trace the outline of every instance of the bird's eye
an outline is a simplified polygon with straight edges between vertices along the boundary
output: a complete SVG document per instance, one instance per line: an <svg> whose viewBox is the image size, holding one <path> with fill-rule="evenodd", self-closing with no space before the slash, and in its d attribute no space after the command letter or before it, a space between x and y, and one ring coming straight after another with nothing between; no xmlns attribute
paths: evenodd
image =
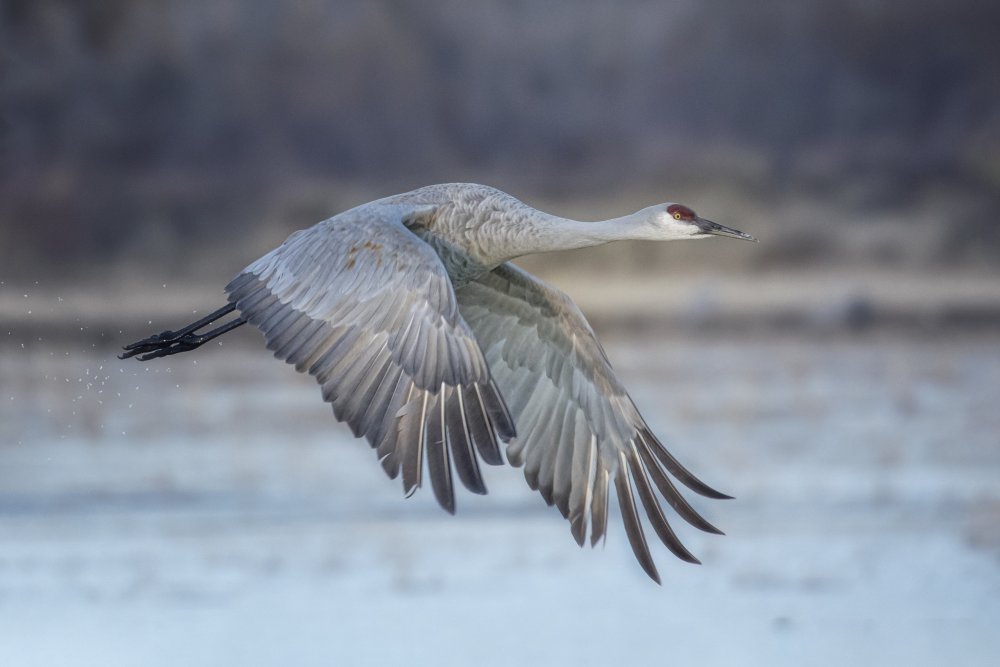
<svg viewBox="0 0 1000 667"><path fill-rule="evenodd" d="M677 221L693 221L696 216L690 208L679 204L672 204L667 209L667 213Z"/></svg>

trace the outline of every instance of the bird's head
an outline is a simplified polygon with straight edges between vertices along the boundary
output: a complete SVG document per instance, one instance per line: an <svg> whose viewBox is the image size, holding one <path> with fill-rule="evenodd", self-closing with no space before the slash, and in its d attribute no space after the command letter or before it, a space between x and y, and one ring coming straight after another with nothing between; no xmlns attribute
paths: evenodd
<svg viewBox="0 0 1000 667"><path fill-rule="evenodd" d="M669 240L691 238L706 238L712 236L723 236L756 242L756 238L751 235L698 216L693 210L681 204L675 203L667 203L645 209L651 216L654 224L662 239Z"/></svg>

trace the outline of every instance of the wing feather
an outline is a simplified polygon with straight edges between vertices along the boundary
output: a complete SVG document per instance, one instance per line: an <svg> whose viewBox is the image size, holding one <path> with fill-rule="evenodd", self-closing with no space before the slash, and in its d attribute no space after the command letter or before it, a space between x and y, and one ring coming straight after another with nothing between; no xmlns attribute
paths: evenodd
<svg viewBox="0 0 1000 667"><path fill-rule="evenodd" d="M455 514L455 502L452 475L446 436L444 413L447 401L443 400L444 387L441 392L433 398L433 403L428 411L426 425L426 441L428 470L434 494L440 505L450 513Z"/></svg>
<svg viewBox="0 0 1000 667"><path fill-rule="evenodd" d="M403 224L413 216L427 214L427 207L374 203L344 213L291 235L283 245L251 264L226 287L229 298L244 317L263 332L268 348L279 358L314 376L337 419L347 423L355 435L366 437L390 478L402 473L404 491L409 495L422 484L425 464L436 498L446 510L454 512L452 464L466 488L478 493L486 492L477 459L496 465L504 462L496 439L511 440L515 427L472 330L461 316L450 278L435 250Z"/></svg>
<svg viewBox="0 0 1000 667"><path fill-rule="evenodd" d="M486 494L486 488L477 461L474 447L465 412L461 389L454 389L449 392L446 405L446 421L447 435L456 471L464 486L473 493Z"/></svg>
<svg viewBox="0 0 1000 667"><path fill-rule="evenodd" d="M595 477L593 487L593 497L591 507L591 546L595 546L606 535L608 508L608 491L610 480L610 472L601 462Z"/></svg>
<svg viewBox="0 0 1000 667"><path fill-rule="evenodd" d="M374 435L370 435L371 440L379 443L376 448L377 455L387 474L393 479L397 477L400 471L402 458L400 449L397 445L401 426L400 421L403 407L408 399L409 388L412 382L400 369L396 369L397 379L393 392L378 428Z"/></svg>
<svg viewBox="0 0 1000 667"><path fill-rule="evenodd" d="M523 465L526 482L567 518L574 538L581 546L587 538L588 522L592 546L606 535L610 483L614 483L619 508L632 549L648 575L658 580L635 501L636 493L658 538L680 559L697 562L672 530L658 499L657 493L685 520L704 531L717 532L679 493L665 471L698 493L715 498L728 497L710 488L688 471L655 439L612 369L606 355L582 314L569 298L509 263L456 289L460 311L476 336L517 427L518 435L508 443L507 456L512 465Z"/></svg>
<svg viewBox="0 0 1000 667"><path fill-rule="evenodd" d="M382 417L388 409L390 396L400 375L398 369L389 361L385 361L374 380L366 399L362 404L357 421L361 432L367 434L371 433L373 440L377 442L381 433L376 430L380 427Z"/></svg>
<svg viewBox="0 0 1000 667"><path fill-rule="evenodd" d="M596 443L596 436L591 434L585 446L573 446L573 471L569 501L570 511L571 531L578 545L582 547L586 540L587 525L592 504L595 469L597 460ZM582 415L576 414L577 428L581 431L586 428Z"/></svg>
<svg viewBox="0 0 1000 667"><path fill-rule="evenodd" d="M680 493L676 487L653 458L641 433L638 436L641 445L636 448L646 470L652 479L660 493L675 511L690 524L705 532L717 534L724 534L720 530L710 523L700 515Z"/></svg>
<svg viewBox="0 0 1000 667"><path fill-rule="evenodd" d="M399 426L400 438L397 442L400 451L404 492L410 496L421 484L423 467L422 461L426 435L425 427L428 403L428 393L421 389L413 389L411 384L411 397L404 407Z"/></svg>
<svg viewBox="0 0 1000 667"><path fill-rule="evenodd" d="M615 486L625 529L634 554L647 575L659 584L660 578L652 558L644 533L635 503L627 468L624 458L624 453L620 451L619 456L620 462L615 477Z"/></svg>
<svg viewBox="0 0 1000 667"><path fill-rule="evenodd" d="M462 387L462 404L465 409L465 420L469 427L469 433L480 457L488 463L495 465L501 463L503 459L500 454L500 447L497 443L496 436L490 427L490 423L478 394L470 387Z"/></svg>
<svg viewBox="0 0 1000 667"><path fill-rule="evenodd" d="M672 529L660 506L651 488L646 471L640 462L633 443L633 452L628 454L622 453L628 462L628 468L631 474L650 523L660 539L674 555L683 560L695 564L700 564L699 560L682 544Z"/></svg>
<svg viewBox="0 0 1000 667"><path fill-rule="evenodd" d="M555 455L555 465L553 473L553 495L557 506L563 517L568 519L570 512L570 503L572 492L573 461L576 438L575 432L576 412L567 405L562 419L561 430L558 435L558 444L559 448Z"/></svg>

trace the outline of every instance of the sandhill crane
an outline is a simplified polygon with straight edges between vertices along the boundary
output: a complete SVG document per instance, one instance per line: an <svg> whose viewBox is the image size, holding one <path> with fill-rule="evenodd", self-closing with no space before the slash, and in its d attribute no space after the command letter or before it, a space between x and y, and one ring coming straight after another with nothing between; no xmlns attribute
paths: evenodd
<svg viewBox="0 0 1000 667"><path fill-rule="evenodd" d="M635 501L636 492L656 535L677 558L699 563L673 533L653 488L685 520L703 531L720 533L681 496L667 472L696 493L713 498L729 498L700 481L676 460L654 436L614 372L590 325L569 297L509 262L522 255L597 245L620 239L671 240L725 236L754 241L754 237L697 216L692 210L675 202L652 206L621 218L584 223L543 213L494 188L473 184L431 185L362 205L295 233L280 246L249 265L227 285L228 305L177 331L166 331L127 346L122 356L147 360L191 350L249 321L261 330L273 355L316 377L337 419L368 440L390 478L401 474L407 496L421 486L425 461L433 492L444 510L455 512L452 470L470 492L487 493L478 463L503 464L498 438L506 443L507 461L523 468L527 483L568 519L577 544L596 543L606 534L609 487L613 483L630 545L646 574L659 583ZM235 310L239 317L204 333L197 333Z"/></svg>

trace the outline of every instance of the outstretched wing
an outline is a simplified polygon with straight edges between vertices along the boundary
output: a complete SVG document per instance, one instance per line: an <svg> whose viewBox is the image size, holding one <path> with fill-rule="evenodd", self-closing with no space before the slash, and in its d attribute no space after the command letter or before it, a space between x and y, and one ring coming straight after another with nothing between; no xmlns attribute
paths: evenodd
<svg viewBox="0 0 1000 667"><path fill-rule="evenodd" d="M632 550L648 575L660 581L646 541L635 500L636 491L652 527L664 544L678 557L689 562L699 562L679 541L664 515L654 488L680 516L703 531L720 532L699 515L678 491L666 472L697 493L714 498L728 497L708 487L688 471L656 440L615 374L603 350L582 313L567 296L511 264L505 264L456 290L460 311L478 339L495 380L517 424L518 437L507 446L508 458L513 465L524 465L526 481L570 520L572 534L582 547L589 522L591 545L606 533L609 486L613 481Z"/></svg>
<svg viewBox="0 0 1000 667"><path fill-rule="evenodd" d="M275 356L316 377L337 419L347 423L356 436L366 436L391 478L402 472L404 490L408 495L421 485L424 458L436 498L447 511L454 512L453 467L466 487L477 493L486 493L477 458L494 465L503 463L495 436L507 440L514 436L513 424L473 334L459 312L451 282L435 251L402 225L408 216L426 212L412 207L382 204L356 208L294 234L281 246L250 265L226 287L229 299L246 319L260 329Z"/></svg>

